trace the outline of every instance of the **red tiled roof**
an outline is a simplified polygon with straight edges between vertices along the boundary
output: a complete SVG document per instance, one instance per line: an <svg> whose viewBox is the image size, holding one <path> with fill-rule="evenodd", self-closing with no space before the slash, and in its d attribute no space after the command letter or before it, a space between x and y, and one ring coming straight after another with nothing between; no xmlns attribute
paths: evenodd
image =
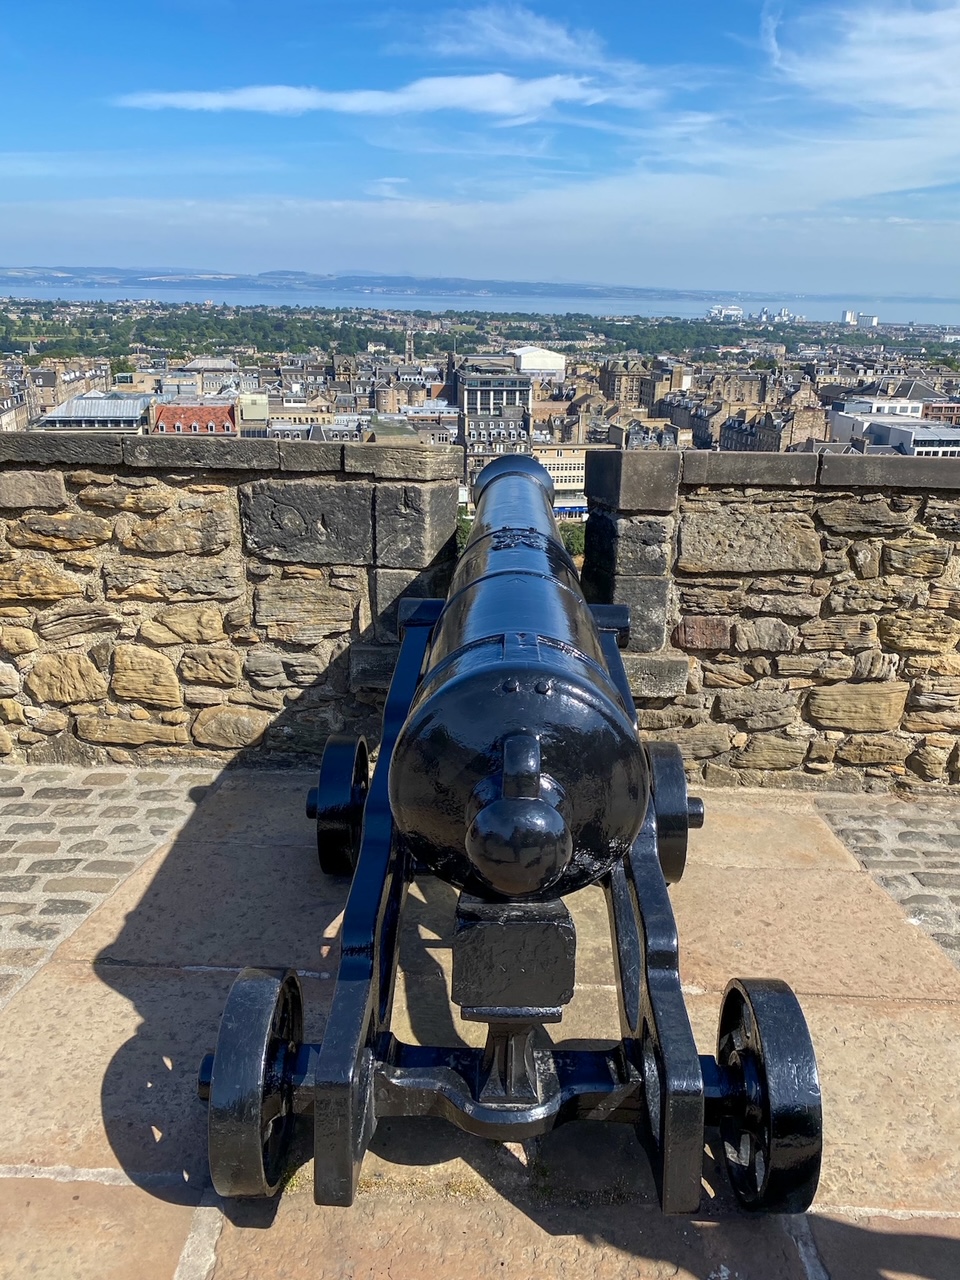
<svg viewBox="0 0 960 1280"><path fill-rule="evenodd" d="M157 410L154 430L167 432L174 431L177 423L181 424L181 431L191 432L194 422L202 433L212 430L223 432L235 432L234 406L221 404L186 404L180 403L171 405L160 405Z"/></svg>

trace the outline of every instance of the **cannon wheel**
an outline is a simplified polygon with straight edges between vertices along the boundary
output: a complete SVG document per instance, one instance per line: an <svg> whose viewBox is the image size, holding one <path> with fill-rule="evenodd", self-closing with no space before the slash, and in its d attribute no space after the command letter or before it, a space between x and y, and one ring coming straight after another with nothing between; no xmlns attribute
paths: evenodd
<svg viewBox="0 0 960 1280"><path fill-rule="evenodd" d="M801 1213L809 1207L817 1188L822 1154L822 1116L819 1078L813 1047L800 1005L790 987L778 980L732 980L725 993L719 1022L717 1060L725 1079L726 1107L720 1126L728 1174L738 1199L745 1208L762 1212Z"/></svg>
<svg viewBox="0 0 960 1280"><path fill-rule="evenodd" d="M327 875L352 876L359 856L364 808L369 787L369 759L365 738L346 735L331 735L326 742L321 761L317 786L309 792L306 809L308 818L316 819L318 854L321 870Z"/></svg>
<svg viewBox="0 0 960 1280"><path fill-rule="evenodd" d="M208 1147L211 1176L216 1191L223 1197L274 1196L281 1182L287 1150L293 1128L293 1069L303 1037L303 998L296 972L246 967L234 981L223 1011L209 1085Z"/></svg>

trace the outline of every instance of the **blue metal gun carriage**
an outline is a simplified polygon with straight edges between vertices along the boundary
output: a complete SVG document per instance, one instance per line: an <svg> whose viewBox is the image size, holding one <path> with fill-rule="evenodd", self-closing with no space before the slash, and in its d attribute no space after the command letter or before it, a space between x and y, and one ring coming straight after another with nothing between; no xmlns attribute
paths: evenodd
<svg viewBox="0 0 960 1280"><path fill-rule="evenodd" d="M819 1076L806 1023L793 992L779 980L732 980L722 1001L716 1055L698 1055L681 991L677 931L666 887L683 875L689 829L703 824L702 802L688 796L680 751L670 744L641 742L620 649L629 639L628 609L587 605L555 525L550 475L532 459L506 456L485 467L475 486L476 519L446 600L404 601L400 613L401 648L386 704L379 759L371 781L363 739L330 738L308 804L324 872L353 877L344 916L337 986L322 1043L303 1043L303 998L295 972L248 969L239 974L226 1003L215 1052L200 1065L199 1092L209 1105L209 1155L213 1184L222 1196L270 1196L280 1188L295 1119L313 1115L316 1203L349 1206L355 1197L361 1163L380 1118L433 1115L484 1138L521 1142L573 1119L632 1124L649 1152L664 1213L691 1213L699 1207L705 1131L718 1129L733 1189L745 1208L798 1213L811 1204L820 1170L822 1134ZM451 994L464 1019L487 1024L483 1050L402 1044L389 1029L404 900L414 874L434 874L458 889ZM574 989L576 936L563 896L596 882L607 899L619 993L621 1036L614 1049L545 1048L544 1024L558 1023Z"/></svg>

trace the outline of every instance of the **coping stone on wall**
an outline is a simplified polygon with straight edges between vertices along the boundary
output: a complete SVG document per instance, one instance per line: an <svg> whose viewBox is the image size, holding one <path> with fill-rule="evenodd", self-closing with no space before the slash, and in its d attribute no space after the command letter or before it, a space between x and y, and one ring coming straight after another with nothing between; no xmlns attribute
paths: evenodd
<svg viewBox="0 0 960 1280"><path fill-rule="evenodd" d="M888 455L828 454L821 457L820 482L821 486L851 488L856 486L931 489L960 489L960 459L925 457L907 457Z"/></svg>
<svg viewBox="0 0 960 1280"><path fill-rule="evenodd" d="M279 442L275 439L245 439L172 437L158 436L128 436L123 439L123 460L128 465L136 467L176 467L205 468L213 470L279 470Z"/></svg>
<svg viewBox="0 0 960 1280"><path fill-rule="evenodd" d="M817 483L819 455L811 453L791 453L688 450L683 453L682 484L687 485L714 485L729 484L753 486L771 485L782 486L811 486Z"/></svg>
<svg viewBox="0 0 960 1280"><path fill-rule="evenodd" d="M344 446L343 467L346 472L371 475L375 478L407 480L429 480L460 479L463 473L463 450L456 446L391 445L371 443L349 443Z"/></svg>
<svg viewBox="0 0 960 1280"><path fill-rule="evenodd" d="M115 466L123 461L123 437L94 432L0 432L0 463L24 462L37 464L102 465Z"/></svg>
<svg viewBox="0 0 960 1280"><path fill-rule="evenodd" d="M586 450L585 493L612 510L656 513L671 512L676 509L681 466L681 453L649 450L622 451L618 450Z"/></svg>
<svg viewBox="0 0 960 1280"><path fill-rule="evenodd" d="M282 471L319 473L338 472L342 469L343 446L337 443L317 442L297 440L279 440L280 467Z"/></svg>

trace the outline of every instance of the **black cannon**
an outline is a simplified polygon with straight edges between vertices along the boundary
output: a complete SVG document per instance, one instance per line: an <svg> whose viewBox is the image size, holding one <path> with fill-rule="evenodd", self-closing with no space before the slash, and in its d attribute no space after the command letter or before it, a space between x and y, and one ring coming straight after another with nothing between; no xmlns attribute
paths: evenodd
<svg viewBox="0 0 960 1280"><path fill-rule="evenodd" d="M820 1171L822 1126L818 1071L805 1020L793 992L779 980L734 979L722 999L716 1057L698 1055L681 992L676 927L666 887L683 875L689 828L703 824L703 804L689 796L679 750L671 744L641 743L620 649L629 641L629 610L618 605L588 606L555 526L551 477L531 459L505 456L484 468L475 485L476 519L446 600L402 601L399 656L386 704L379 759L371 781L364 739L330 738L308 803L324 872L353 877L342 925L340 968L322 1044L303 1043L303 997L294 971L245 969L228 995L215 1053L203 1059L199 1088L209 1107L209 1157L214 1187L223 1196L267 1196L277 1192L295 1119L313 1113L316 1203L351 1205L362 1159L381 1117L440 1116L473 1135L522 1142L571 1119L631 1123L648 1149L665 1213L695 1212L699 1206L705 1129L718 1130L733 1188L744 1207L797 1213L811 1204ZM484 1049L430 1047L401 1043L390 1031L401 919L408 884L427 874L458 887L451 994L464 1019L487 1024ZM552 1049L543 1026L558 1022L575 989L575 929L563 896L592 883L602 884L608 906L619 991L621 1038L613 1049Z"/></svg>

